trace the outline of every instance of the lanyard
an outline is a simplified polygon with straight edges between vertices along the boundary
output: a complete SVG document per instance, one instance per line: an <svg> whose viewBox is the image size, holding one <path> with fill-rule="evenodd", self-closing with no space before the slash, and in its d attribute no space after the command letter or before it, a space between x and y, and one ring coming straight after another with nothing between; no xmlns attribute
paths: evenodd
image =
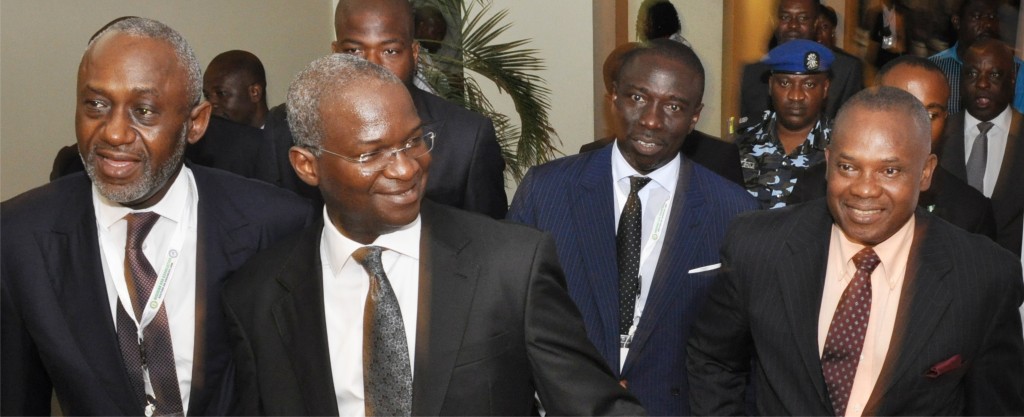
<svg viewBox="0 0 1024 417"><path fill-rule="evenodd" d="M645 245L641 252L640 265L641 270L648 259L652 255L657 242L664 233L666 226L666 217L671 204L672 196L670 195L662 205L657 214L650 234ZM637 301L634 314L634 319L627 335L620 335L620 366L624 361L633 337L635 333L645 305L641 305L640 298L643 291L641 290L637 296Z"/></svg>

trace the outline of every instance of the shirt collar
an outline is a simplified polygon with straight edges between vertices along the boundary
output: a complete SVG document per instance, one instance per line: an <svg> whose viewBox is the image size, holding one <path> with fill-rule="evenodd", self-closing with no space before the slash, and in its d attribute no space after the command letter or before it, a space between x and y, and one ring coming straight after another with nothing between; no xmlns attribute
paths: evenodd
<svg viewBox="0 0 1024 417"><path fill-rule="evenodd" d="M328 216L325 205L323 212L324 226L323 239L331 271L337 276L354 251L364 246L368 246L350 239L342 234L333 224ZM396 231L379 236L371 245L380 247L411 258L418 261L420 256L421 216L417 215L416 219L405 227Z"/></svg>
<svg viewBox="0 0 1024 417"><path fill-rule="evenodd" d="M154 206L141 210L134 210L112 201L103 196L94 183L92 188L93 202L96 209L97 222L101 227L108 229L130 213L135 212L153 212L176 223L181 221L187 204L191 204L189 189L192 175L190 169L183 165L165 195Z"/></svg>
<svg viewBox="0 0 1024 417"><path fill-rule="evenodd" d="M898 256L909 253L909 248L913 240L916 215L912 215L908 221L895 233L884 241L873 247L881 262L876 270L881 272L887 281L890 291L902 282L903 276L895 276L894 266ZM840 259L844 260L843 271L839 278L841 282L852 278L857 269L852 258L866 246L851 242L835 222L832 227L832 236L833 242L838 241Z"/></svg>
<svg viewBox="0 0 1024 417"><path fill-rule="evenodd" d="M612 149L612 177L616 184L623 179L633 176L638 176L649 177L655 183L669 192L674 193L681 165L681 157L679 153L670 161L657 169L646 175L641 174L634 169L625 159L618 148L617 144L613 142ZM628 193L628 187L625 191Z"/></svg>
<svg viewBox="0 0 1024 417"><path fill-rule="evenodd" d="M994 128L999 128L998 132L1009 132L1009 128L1012 121L1012 102L998 115L989 121L994 124ZM973 129L977 131L977 125L982 122L974 117L965 108L964 112L965 118L964 125L968 130Z"/></svg>

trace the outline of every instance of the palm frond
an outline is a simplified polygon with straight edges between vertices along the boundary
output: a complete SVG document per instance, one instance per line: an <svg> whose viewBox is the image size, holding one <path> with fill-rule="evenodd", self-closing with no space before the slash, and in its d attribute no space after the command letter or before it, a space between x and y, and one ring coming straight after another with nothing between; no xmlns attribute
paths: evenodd
<svg viewBox="0 0 1024 417"><path fill-rule="evenodd" d="M508 14L507 9L489 15L491 1L434 0L436 4L449 21L461 21L461 43L445 41L445 45L458 52L457 59L436 54L433 68L425 68L425 78L439 94L471 110L479 112L491 118L509 171L518 182L529 167L548 161L558 152L552 143L558 140L555 132L548 119L550 91L536 72L545 68L535 49L524 48L530 41L525 39L506 42L495 41L512 25L504 22ZM497 112L483 93L475 77L464 77L458 82L450 82L438 67L442 65L453 68L460 74L470 71L494 83L500 93L508 94L514 104L520 122L517 128L509 116ZM462 19L451 19L458 14Z"/></svg>

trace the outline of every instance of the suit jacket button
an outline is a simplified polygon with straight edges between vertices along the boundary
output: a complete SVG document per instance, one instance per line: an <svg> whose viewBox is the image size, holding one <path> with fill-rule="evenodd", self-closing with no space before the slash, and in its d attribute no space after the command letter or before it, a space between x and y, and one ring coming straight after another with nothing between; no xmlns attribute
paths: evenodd
<svg viewBox="0 0 1024 417"><path fill-rule="evenodd" d="M628 381L625 379L619 381L620 386L621 386L626 389L628 389Z"/></svg>
<svg viewBox="0 0 1024 417"><path fill-rule="evenodd" d="M680 396L681 392L680 388L679 388L676 387L671 389L671 395L674 396Z"/></svg>

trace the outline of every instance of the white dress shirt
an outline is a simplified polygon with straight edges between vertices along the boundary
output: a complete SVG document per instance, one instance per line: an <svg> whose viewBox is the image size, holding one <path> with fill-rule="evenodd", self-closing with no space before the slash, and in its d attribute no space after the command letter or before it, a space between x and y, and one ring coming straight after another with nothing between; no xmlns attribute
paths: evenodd
<svg viewBox="0 0 1024 417"><path fill-rule="evenodd" d="M653 180L638 192L642 210L641 259L640 271L641 281L639 298L636 300L632 334L639 322L643 312L663 245L665 232L671 211L672 198L675 192L682 160L678 154L667 164L646 175L641 175L627 162L616 145L612 145L612 176L615 201L615 221L616 229L630 191L630 176L646 176ZM629 349L623 347L620 352L620 368L624 363Z"/></svg>
<svg viewBox="0 0 1024 417"><path fill-rule="evenodd" d="M154 212L161 215L142 244L143 253L159 275L164 264L180 223L185 221L184 237L177 263L168 281L164 306L166 310L183 410L188 412L193 365L195 327L197 211L199 198L194 178L190 169L183 166L165 195L158 203L139 212ZM116 328L117 304L119 296L130 317L132 306L127 290L124 263L127 228L126 216L135 211L111 201L100 195L98 189L93 185L93 205L95 210L103 270L110 309Z"/></svg>
<svg viewBox="0 0 1024 417"><path fill-rule="evenodd" d="M993 126L987 133L988 140L986 166L983 187L983 194L987 197L991 198L997 181L1007 145L1010 125L1012 118L1012 107L1008 106L1000 114L991 120ZM964 134L965 157L964 164L968 161L975 141L980 132L978 125L981 121L973 117L970 113L965 111Z"/></svg>
<svg viewBox="0 0 1024 417"><path fill-rule="evenodd" d="M325 208L323 214L325 225L321 237L320 254L323 270L324 301L327 335L332 374L339 412L343 416L365 416L362 362L363 342L363 316L366 297L369 290L369 275L362 266L350 257L354 251L365 246L344 236L332 225ZM415 361L416 330L418 299L421 222L418 216L415 221L403 229L379 237L371 244L386 249L382 253L382 262L385 272L398 300L407 339L411 370Z"/></svg>

